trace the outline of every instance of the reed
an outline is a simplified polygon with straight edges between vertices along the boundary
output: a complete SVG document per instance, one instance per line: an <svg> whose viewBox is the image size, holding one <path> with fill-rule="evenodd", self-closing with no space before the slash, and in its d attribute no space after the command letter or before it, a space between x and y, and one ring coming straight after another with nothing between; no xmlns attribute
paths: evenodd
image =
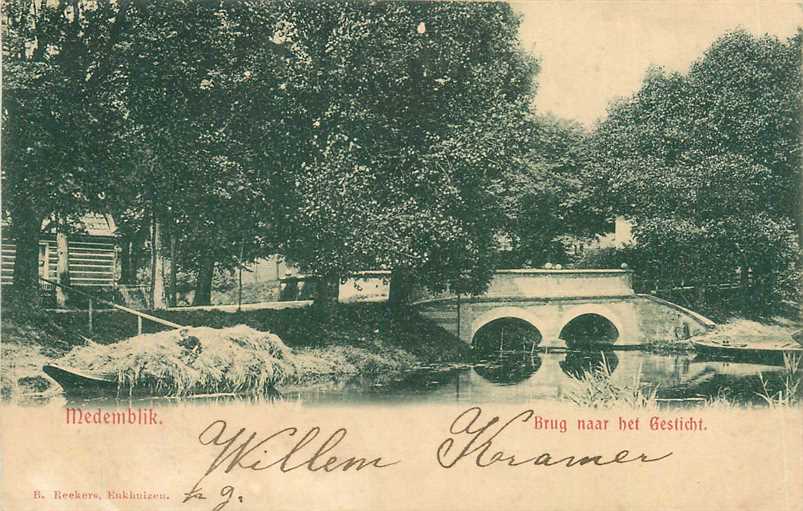
<svg viewBox="0 0 803 511"><path fill-rule="evenodd" d="M801 356L797 354L786 352L784 355L784 369L780 384L780 388L776 389L770 390L768 382L764 379L763 375L759 375L762 388L757 394L771 407L786 407L793 406L799 403L800 395L800 374Z"/></svg>
<svg viewBox="0 0 803 511"><path fill-rule="evenodd" d="M639 369L630 384L618 385L613 382L612 371L603 353L603 358L599 365L581 376L576 384L577 388L566 397L569 401L579 406L594 408L607 408L622 407L638 409L645 408L654 408L657 404L657 386L652 386L642 383Z"/></svg>

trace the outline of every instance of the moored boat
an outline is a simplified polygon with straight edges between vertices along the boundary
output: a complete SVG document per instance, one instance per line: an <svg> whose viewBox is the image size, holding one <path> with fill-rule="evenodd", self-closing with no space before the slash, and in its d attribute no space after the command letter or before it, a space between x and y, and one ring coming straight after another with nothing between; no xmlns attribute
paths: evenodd
<svg viewBox="0 0 803 511"><path fill-rule="evenodd" d="M774 361L783 361L784 354L803 355L803 348L795 342L789 341L758 342L732 341L725 339L692 340L690 340L698 354L709 357L737 359L744 359Z"/></svg>
<svg viewBox="0 0 803 511"><path fill-rule="evenodd" d="M117 381L111 378L91 375L72 369L64 368L51 364L45 364L42 369L45 373L59 384L63 389L65 394L71 397L109 397L117 395L119 387Z"/></svg>

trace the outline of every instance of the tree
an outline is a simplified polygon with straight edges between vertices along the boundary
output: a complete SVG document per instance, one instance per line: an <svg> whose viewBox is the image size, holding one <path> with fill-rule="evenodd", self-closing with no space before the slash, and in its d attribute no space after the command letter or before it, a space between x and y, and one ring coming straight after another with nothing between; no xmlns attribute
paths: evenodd
<svg viewBox="0 0 803 511"><path fill-rule="evenodd" d="M575 237L587 237L603 231L605 226L594 196L585 185L584 171L587 158L586 152L587 134L580 125L551 116L534 116L530 121L530 127L523 139L527 149L524 168L510 168L503 182L503 189L499 194L507 217L503 232L510 244L509 250L504 253L503 264L509 267L540 266L548 262L559 263L567 262L566 240Z"/></svg>
<svg viewBox="0 0 803 511"><path fill-rule="evenodd" d="M495 262L495 236L504 219L495 191L503 171L522 164L516 137L524 127L537 66L518 46L518 20L508 5L484 3L399 3L326 2L306 5L287 20L284 36L298 63L291 67L286 89L304 108L299 122L308 135L306 154L294 175L293 196L297 204L284 219L286 256L303 270L319 275L323 282L335 282L368 267L392 269L391 302L401 302L415 277L432 289L449 288L462 294L482 291L492 275ZM320 285L324 294L335 286Z"/></svg>
<svg viewBox="0 0 803 511"><path fill-rule="evenodd" d="M287 136L281 126L287 123L291 112L282 108L279 76L286 54L272 39L274 34L264 28L275 25L281 10L266 2L211 2L179 1L154 4L136 1L131 9L131 22L121 41L118 72L123 82L124 108L128 124L122 134L119 167L128 169L125 178L118 181L115 196L122 199L117 208L122 217L134 219L132 232L146 228L163 233L163 243L150 243L154 261L151 267L171 266L166 275L175 275L178 266L197 274L194 304L209 304L214 268L230 269L246 261L275 252L269 226L273 224L273 204L278 202L274 177L284 172L284 153L273 143L278 135ZM158 289L159 283L151 279L152 289Z"/></svg>
<svg viewBox="0 0 803 511"><path fill-rule="evenodd" d="M635 222L634 233L646 265L643 269L658 277L662 273L688 276L689 280L724 278L741 269L743 277L751 269L759 285L762 302L774 297L773 286L780 274L787 271L798 250L794 239L799 211L797 188L800 174L800 33L786 41L767 36L756 38L741 30L722 35L685 74L667 73L657 67L651 70L636 95L611 106L607 118L598 125L592 137L593 156L588 175L593 177L592 187L614 213L625 214Z"/></svg>
<svg viewBox="0 0 803 511"><path fill-rule="evenodd" d="M4 73L3 87L2 172L3 215L10 220L12 234L16 241L16 258L14 272L14 289L20 304L38 304L38 240L43 221L50 216L58 216L61 225L68 225L86 211L103 209L106 163L113 148L108 142L108 130L120 122L120 111L114 107L117 90L110 85L109 55L126 15L127 3L70 1L55 3L37 0L14 0L3 3L3 51Z"/></svg>

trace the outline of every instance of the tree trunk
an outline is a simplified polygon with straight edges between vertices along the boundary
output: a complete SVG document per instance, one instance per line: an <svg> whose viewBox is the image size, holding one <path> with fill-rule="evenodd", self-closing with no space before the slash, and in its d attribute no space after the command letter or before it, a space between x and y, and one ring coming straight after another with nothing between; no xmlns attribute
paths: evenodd
<svg viewBox="0 0 803 511"><path fill-rule="evenodd" d="M772 268L765 264L754 265L753 282L754 291L753 306L757 311L766 312L769 307L773 305L774 297L774 277Z"/></svg>
<svg viewBox="0 0 803 511"><path fill-rule="evenodd" d="M748 294L749 300L749 312L755 312L760 306L762 289L762 276L758 265L751 264L750 268L749 283L749 290Z"/></svg>
<svg viewBox="0 0 803 511"><path fill-rule="evenodd" d="M412 281L410 273L407 270L394 268L391 272L388 299L388 307L392 310L399 310L401 306L409 302L409 298L412 290Z"/></svg>
<svg viewBox="0 0 803 511"><path fill-rule="evenodd" d="M139 269L142 264L144 238L146 234L143 229L143 232L132 235L130 242L131 243L130 250L130 263L128 271L127 281L131 284L138 284L138 276L137 274Z"/></svg>
<svg viewBox="0 0 803 511"><path fill-rule="evenodd" d="M702 307L706 305L706 284L707 284L705 280L698 280L696 284L695 291L695 305L698 307Z"/></svg>
<svg viewBox="0 0 803 511"><path fill-rule="evenodd" d="M776 295L776 276L775 272L769 270L765 276L763 294L763 301L762 306L768 309L776 306L779 301Z"/></svg>
<svg viewBox="0 0 803 511"><path fill-rule="evenodd" d="M56 235L57 249L57 282L62 285L70 286L69 265L68 238L66 233L61 230L63 226L59 222L59 230ZM66 306L67 296L66 290L60 287L56 287L55 292L57 306L62 308Z"/></svg>
<svg viewBox="0 0 803 511"><path fill-rule="evenodd" d="M39 242L42 219L35 215L27 207L12 212L12 233L14 237L16 250L13 277L13 292L15 299L15 305L23 308L38 307L41 302L41 298L39 282Z"/></svg>
<svg viewBox="0 0 803 511"><path fill-rule="evenodd" d="M132 256L131 255L132 244L129 237L126 236L120 239L120 284L127 285L133 284L134 281L130 279L131 275Z"/></svg>
<svg viewBox="0 0 803 511"><path fill-rule="evenodd" d="M208 256L205 255L201 257L199 265L195 291L192 304L194 306L211 304L211 296L212 284L215 262Z"/></svg>
<svg viewBox="0 0 803 511"><path fill-rule="evenodd" d="M331 274L320 277L317 282L314 299L314 305L325 307L330 307L337 303L339 298L339 276L335 274Z"/></svg>
<svg viewBox="0 0 803 511"><path fill-rule="evenodd" d="M162 245L162 241L161 226L159 220L154 216L152 225L151 248L151 299L152 309L157 310L166 308L166 302L164 281L165 261Z"/></svg>
<svg viewBox="0 0 803 511"><path fill-rule="evenodd" d="M745 309L749 308L750 304L750 287L749 270L746 264L741 268L740 275L740 290L739 290L742 307Z"/></svg>
<svg viewBox="0 0 803 511"><path fill-rule="evenodd" d="M177 295L176 287L177 275L177 254L176 237L173 229L171 229L170 236L170 267L168 285L168 302L171 307L175 307Z"/></svg>

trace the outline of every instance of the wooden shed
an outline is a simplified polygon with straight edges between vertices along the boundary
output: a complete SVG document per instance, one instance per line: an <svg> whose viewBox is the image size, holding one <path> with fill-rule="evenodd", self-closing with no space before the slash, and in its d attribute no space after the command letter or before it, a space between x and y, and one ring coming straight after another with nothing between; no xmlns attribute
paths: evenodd
<svg viewBox="0 0 803 511"><path fill-rule="evenodd" d="M69 235L67 239L67 249L70 285L77 287L113 287L116 283L117 253L116 226L111 216L94 214L82 217L80 223L74 226L77 233ZM57 237L52 221L47 220L43 225L43 230L39 244L39 260L40 276L54 281L58 280L57 269L58 264ZM2 285L12 284L16 249L14 239L9 237L9 227L3 224L1 245L2 253L1 279Z"/></svg>

